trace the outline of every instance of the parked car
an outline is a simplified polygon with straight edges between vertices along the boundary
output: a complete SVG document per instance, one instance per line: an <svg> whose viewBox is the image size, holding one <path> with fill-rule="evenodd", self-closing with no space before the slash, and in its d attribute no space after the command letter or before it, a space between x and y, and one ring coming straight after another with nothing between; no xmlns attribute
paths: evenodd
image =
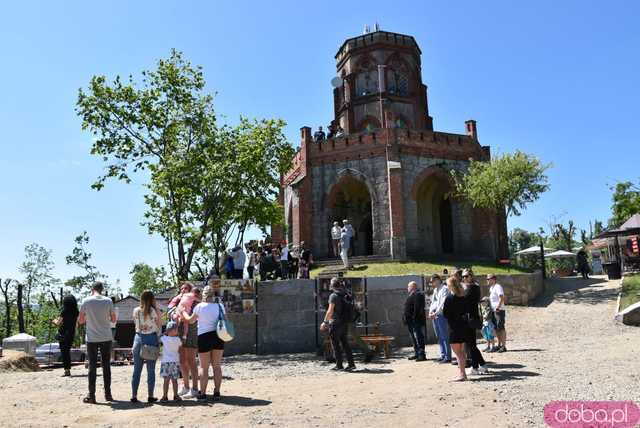
<svg viewBox="0 0 640 428"><path fill-rule="evenodd" d="M40 365L53 365L62 363L62 357L59 345L59 343L47 343L36 348L36 353L35 358ZM86 357L85 351L81 349L71 349L71 362L84 362Z"/></svg>

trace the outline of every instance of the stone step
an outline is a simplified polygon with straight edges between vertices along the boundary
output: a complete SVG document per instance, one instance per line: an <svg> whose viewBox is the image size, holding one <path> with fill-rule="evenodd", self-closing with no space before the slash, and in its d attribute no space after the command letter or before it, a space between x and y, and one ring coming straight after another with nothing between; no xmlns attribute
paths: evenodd
<svg viewBox="0 0 640 428"><path fill-rule="evenodd" d="M379 263L392 261L389 256L379 255L371 255L367 256L363 256L349 257L349 264L354 265L372 263ZM314 260L314 265L322 267L327 266L333 266L338 265L342 266L342 260L338 258L334 259L326 259Z"/></svg>

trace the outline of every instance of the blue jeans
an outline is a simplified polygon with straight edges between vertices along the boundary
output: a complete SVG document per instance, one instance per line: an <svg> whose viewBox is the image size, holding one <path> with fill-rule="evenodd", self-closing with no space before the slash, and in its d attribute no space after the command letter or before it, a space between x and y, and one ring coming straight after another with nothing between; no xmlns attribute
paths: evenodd
<svg viewBox="0 0 640 428"><path fill-rule="evenodd" d="M132 388L132 397L137 397L137 394L143 366L146 364L147 370L147 376L148 396L153 397L155 386L155 371L156 361L143 360L140 356L140 352L143 344L151 346L159 346L157 333L146 334L136 333L132 350L134 362L134 370L131 384Z"/></svg>
<svg viewBox="0 0 640 428"><path fill-rule="evenodd" d="M425 357L425 341L424 330L425 326L424 323L418 322L414 322L410 321L406 323L410 333L413 344L416 357Z"/></svg>
<svg viewBox="0 0 640 428"><path fill-rule="evenodd" d="M449 341L449 332L447 319L441 315L436 317L433 321L433 326L438 339L439 344L440 348L440 356L447 360L451 360L451 347Z"/></svg>

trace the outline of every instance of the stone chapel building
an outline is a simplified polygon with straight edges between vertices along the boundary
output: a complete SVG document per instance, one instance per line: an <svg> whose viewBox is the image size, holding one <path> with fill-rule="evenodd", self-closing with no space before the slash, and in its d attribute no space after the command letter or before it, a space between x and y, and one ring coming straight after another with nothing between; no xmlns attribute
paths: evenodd
<svg viewBox="0 0 640 428"><path fill-rule="evenodd" d="M434 131L432 118L429 114L427 92L421 73L421 50L413 37L384 31L376 31L346 40L335 55L338 78L333 92L335 117L332 124L344 130L344 136L314 142L310 127L301 127L301 145L291 168L282 178L280 201L285 211L285 227L272 227L272 235L276 242L284 240L298 245L303 240L316 259L332 257L330 230L333 221L350 220L356 231L355 254L385 256L400 260L448 255L454 258L497 259L506 252L506 223L495 214L474 208L464 201L450 196L451 186L450 171L467 169L469 159L486 160L490 159L490 147L480 145L475 120L465 121L465 135Z"/></svg>

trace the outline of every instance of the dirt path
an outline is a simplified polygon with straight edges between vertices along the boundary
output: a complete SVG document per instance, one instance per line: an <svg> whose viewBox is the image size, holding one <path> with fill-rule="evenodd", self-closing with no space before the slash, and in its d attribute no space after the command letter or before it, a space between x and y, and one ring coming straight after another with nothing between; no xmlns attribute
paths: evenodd
<svg viewBox="0 0 640 428"><path fill-rule="evenodd" d="M223 385L224 402L214 404L200 404L190 400L181 406L131 406L128 400L131 367L113 367L114 397L120 400L110 405L87 406L80 401L86 390L86 376L83 367L73 368L73 378L60 379L60 370L31 373L0 374L0 423L4 426L69 426L82 425L105 426L244 426L265 425L288 426L474 426L543 426L542 408L551 399L630 399L640 402L640 365L636 359L640 346L640 329L616 325L611 321L618 283L593 280L562 279L548 284L552 290L531 308L508 307L509 352L502 354L485 354L493 374L475 378L472 382L454 384L446 382L455 375L455 367L432 362L416 363L405 360L406 350L397 353L397 358L360 366L358 372L351 374L329 372L329 367L309 355L290 355L270 358L250 356L227 359L224 371L228 378ZM436 355L436 346L430 345L427 351L429 359ZM144 375L141 391L145 390Z"/></svg>

